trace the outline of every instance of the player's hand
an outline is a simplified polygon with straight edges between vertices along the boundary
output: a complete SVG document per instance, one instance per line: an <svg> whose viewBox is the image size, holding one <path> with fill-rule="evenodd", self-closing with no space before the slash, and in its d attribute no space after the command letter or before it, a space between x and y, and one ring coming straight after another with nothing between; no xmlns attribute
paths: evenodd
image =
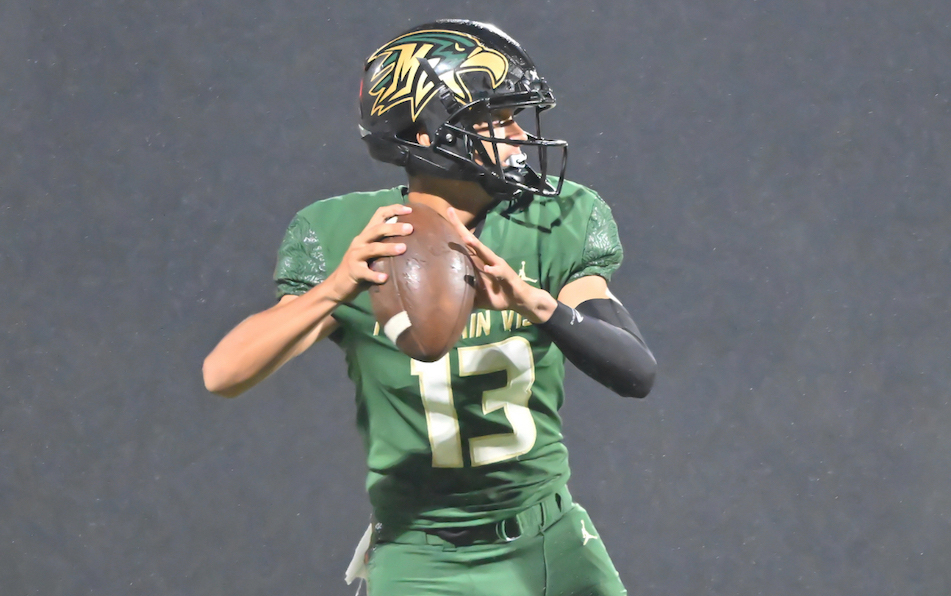
<svg viewBox="0 0 951 596"><path fill-rule="evenodd" d="M533 287L523 280L505 260L499 257L462 224L455 210L449 207L447 214L449 221L456 229L470 251L481 281L477 289L475 307L494 310L513 310L535 323L547 320L557 305L557 301L545 290Z"/></svg>
<svg viewBox="0 0 951 596"><path fill-rule="evenodd" d="M331 296L335 301L344 302L351 300L371 284L380 284L386 282L387 274L370 269L370 262L377 258L399 255L406 251L405 243L381 243L382 238L402 236L412 233L412 225L407 223L387 223L391 218L410 213L413 209L400 203L379 208L370 219L363 231L354 238L337 269L330 275L325 283L331 283Z"/></svg>

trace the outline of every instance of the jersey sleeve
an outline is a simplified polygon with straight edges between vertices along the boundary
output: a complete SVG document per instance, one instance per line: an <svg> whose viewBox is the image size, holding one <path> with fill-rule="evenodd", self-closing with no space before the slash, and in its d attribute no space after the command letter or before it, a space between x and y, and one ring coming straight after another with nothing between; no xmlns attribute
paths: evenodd
<svg viewBox="0 0 951 596"><path fill-rule="evenodd" d="M580 268L569 277L568 282L587 276L596 275L610 281L613 274L621 264L623 257L623 249L620 242L618 230L609 206L601 198L596 196L588 222L583 248Z"/></svg>
<svg viewBox="0 0 951 596"><path fill-rule="evenodd" d="M327 278L325 255L319 237L307 219L299 213L290 224L278 252L278 257L274 278L277 285L276 292L278 298L287 295L301 295Z"/></svg>

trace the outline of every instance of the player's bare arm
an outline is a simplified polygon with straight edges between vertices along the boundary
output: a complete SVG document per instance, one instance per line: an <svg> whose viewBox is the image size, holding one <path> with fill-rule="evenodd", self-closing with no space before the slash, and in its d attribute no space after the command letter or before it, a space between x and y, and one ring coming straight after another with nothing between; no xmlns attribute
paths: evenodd
<svg viewBox="0 0 951 596"><path fill-rule="evenodd" d="M412 212L408 206L397 204L378 209L360 234L353 239L340 264L326 280L300 296L285 295L275 306L248 317L225 336L206 358L203 365L203 375L206 388L210 391L226 397L234 397L248 390L315 343L328 336L336 327L332 314L338 304L352 299L371 284L384 283L386 274L373 271L368 264L375 258L398 255L405 251L405 244L380 242L386 237L407 235L412 232L412 225L386 222L392 217Z"/></svg>

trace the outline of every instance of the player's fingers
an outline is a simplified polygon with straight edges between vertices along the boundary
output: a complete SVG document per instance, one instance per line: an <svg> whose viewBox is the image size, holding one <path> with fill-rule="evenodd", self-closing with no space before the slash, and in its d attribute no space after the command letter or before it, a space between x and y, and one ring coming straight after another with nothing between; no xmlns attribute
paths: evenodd
<svg viewBox="0 0 951 596"><path fill-rule="evenodd" d="M376 259L395 255L405 251L405 246L385 243L378 243L375 249L369 245L361 248L353 261L349 263L348 269L351 277L357 283L366 282L379 284L386 282L387 274L374 268L373 264Z"/></svg>
<svg viewBox="0 0 951 596"><path fill-rule="evenodd" d="M460 220L455 209L451 207L449 207L446 212L447 218L460 236L466 241L470 236L474 236L471 233Z"/></svg>
<svg viewBox="0 0 951 596"><path fill-rule="evenodd" d="M406 252L406 244L397 242L396 243L384 242L371 242L356 248L354 254L359 262L365 262L377 258L395 256Z"/></svg>
<svg viewBox="0 0 951 596"><path fill-rule="evenodd" d="M509 266L493 265L486 265L483 270L486 275L497 281L505 281L511 285L514 281L518 279L513 270Z"/></svg>
<svg viewBox="0 0 951 596"><path fill-rule="evenodd" d="M387 237L405 236L413 232L413 228L412 224L399 222L393 223L382 223L365 228L354 240L354 245L373 243Z"/></svg>
<svg viewBox="0 0 951 596"><path fill-rule="evenodd" d="M448 220L465 243L474 249L476 245L481 244L477 237L469 230L466 227L459 218L457 212L454 208L449 207L446 212Z"/></svg>
<svg viewBox="0 0 951 596"><path fill-rule="evenodd" d="M487 271L491 269L494 273L490 274L496 277L505 277L506 270L511 271L511 269L506 262L495 254L492 250L476 239L475 243L468 245L474 250L477 257L483 261L483 269Z"/></svg>
<svg viewBox="0 0 951 596"><path fill-rule="evenodd" d="M374 230L382 224L396 224L396 216L409 214L412 210L409 206L401 204L394 204L381 207L376 210L360 234L354 239L366 241L370 239L381 237L379 236L374 236L371 230Z"/></svg>
<svg viewBox="0 0 951 596"><path fill-rule="evenodd" d="M391 218L401 215L405 215L413 211L408 205L400 204L393 204L378 208L366 226L368 228L382 223Z"/></svg>
<svg viewBox="0 0 951 596"><path fill-rule="evenodd" d="M360 234L366 242L370 242L378 240L385 237L390 237L403 236L411 234L413 230L412 224L400 222L395 222L391 223L382 223L366 229Z"/></svg>
<svg viewBox="0 0 951 596"><path fill-rule="evenodd" d="M373 270L366 262L361 262L353 267L351 271L351 276L357 283L366 282L378 284L386 282L387 274L383 272Z"/></svg>
<svg viewBox="0 0 951 596"><path fill-rule="evenodd" d="M500 260L494 252L483 244L478 238L463 225L458 217L456 210L451 207L447 209L447 216L450 222L455 228L464 241L486 265L490 265L497 264Z"/></svg>

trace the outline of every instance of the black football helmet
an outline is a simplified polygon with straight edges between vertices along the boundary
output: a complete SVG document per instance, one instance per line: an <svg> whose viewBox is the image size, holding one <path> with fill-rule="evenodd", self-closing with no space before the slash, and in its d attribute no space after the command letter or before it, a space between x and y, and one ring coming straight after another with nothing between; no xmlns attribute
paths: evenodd
<svg viewBox="0 0 951 596"><path fill-rule="evenodd" d="M540 128L540 113L555 106L555 99L546 81L537 74L534 63L516 41L494 26L467 20L440 20L413 28L385 44L367 59L360 91L360 132L373 158L405 167L410 174L423 174L479 182L490 194L504 196L528 193L555 197L561 191L567 160L567 142L542 138ZM535 134L527 133L526 140L491 137L492 123L499 112L515 114L527 108L534 108ZM530 166L524 153L500 163L498 144L516 145L526 149L536 148L537 171ZM548 181L549 149L560 150L560 169L554 184ZM426 132L432 142L428 147L417 142L418 132ZM481 135L473 126L488 125L486 133Z"/></svg>

